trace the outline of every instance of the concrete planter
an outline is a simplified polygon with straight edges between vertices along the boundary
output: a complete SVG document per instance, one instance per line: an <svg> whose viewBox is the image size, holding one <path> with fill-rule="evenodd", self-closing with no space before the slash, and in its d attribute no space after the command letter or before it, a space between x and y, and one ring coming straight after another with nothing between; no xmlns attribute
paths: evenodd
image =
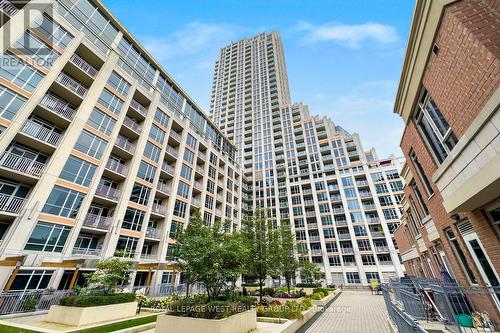
<svg viewBox="0 0 500 333"><path fill-rule="evenodd" d="M166 314L167 315L159 315L157 318L155 333L171 332L194 333L200 332L207 333L246 333L256 329L257 325L256 313L255 308L247 311L218 320L207 319L175 316Z"/></svg>
<svg viewBox="0 0 500 333"><path fill-rule="evenodd" d="M287 333L294 333L298 330L311 319L313 318L317 311L317 307L314 306L308 310L302 312L303 318L299 319L289 320L276 318L260 317L258 319L259 322L263 322L270 323L280 324L280 327L276 327L276 329L272 332Z"/></svg>
<svg viewBox="0 0 500 333"><path fill-rule="evenodd" d="M56 305L51 306L45 321L74 326L82 326L128 318L135 316L138 302L131 302L127 303L115 304L90 307L76 307Z"/></svg>
<svg viewBox="0 0 500 333"><path fill-rule="evenodd" d="M337 290L336 290L332 292L327 296L320 300L312 300L312 304L318 306L324 306L334 298L337 293Z"/></svg>

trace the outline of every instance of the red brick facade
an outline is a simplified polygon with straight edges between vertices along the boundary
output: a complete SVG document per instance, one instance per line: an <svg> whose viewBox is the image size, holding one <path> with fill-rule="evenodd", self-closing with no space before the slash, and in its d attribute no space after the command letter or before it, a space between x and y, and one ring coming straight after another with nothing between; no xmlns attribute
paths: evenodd
<svg viewBox="0 0 500 333"><path fill-rule="evenodd" d="M445 9L440 25L434 40L434 51L430 54L423 77L422 85L435 102L456 136L459 140L500 85L500 1L463 0L452 3ZM428 257L434 271L439 272L442 261L440 256L435 256L431 253L443 249L458 283L471 284L463 268L443 230L450 227L453 231L478 283L482 285L486 285L456 226L457 220L452 219L443 206L443 200L436 185L432 183L432 177L439 166L414 120L410 118L404 131L401 147L413 176L440 236L440 240L429 242L425 226L420 228L421 235L428 251L421 253L408 223L404 223L395 234L399 249L402 254L415 244L419 257L405 262L407 275L431 277L425 263ZM500 272L500 237L484 211L483 206L473 211L459 213L459 219L469 219L496 272ZM428 197L422 180L409 154L412 149L431 184L434 194ZM413 190L407 185L405 190L406 200L417 197ZM404 215L408 220L408 212Z"/></svg>

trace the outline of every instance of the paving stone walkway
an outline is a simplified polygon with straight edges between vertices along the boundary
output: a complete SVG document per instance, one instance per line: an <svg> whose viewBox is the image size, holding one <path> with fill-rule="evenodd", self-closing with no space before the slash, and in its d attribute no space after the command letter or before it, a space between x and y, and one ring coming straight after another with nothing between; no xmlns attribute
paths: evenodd
<svg viewBox="0 0 500 333"><path fill-rule="evenodd" d="M387 322L387 312L382 295L372 295L370 291L343 290L343 292L317 320L307 329L306 333L334 333L338 332L347 333L385 333L390 331Z"/></svg>

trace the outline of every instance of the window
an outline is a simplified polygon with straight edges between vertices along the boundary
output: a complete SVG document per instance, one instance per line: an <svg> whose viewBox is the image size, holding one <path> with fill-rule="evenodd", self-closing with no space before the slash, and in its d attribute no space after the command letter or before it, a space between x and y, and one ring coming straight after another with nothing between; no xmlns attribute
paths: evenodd
<svg viewBox="0 0 500 333"><path fill-rule="evenodd" d="M60 225L46 222L38 221L25 247L25 250L41 251L48 252L62 252L70 231L70 227L64 225Z"/></svg>
<svg viewBox="0 0 500 333"><path fill-rule="evenodd" d="M191 134L188 134L187 137L186 144L193 149L196 149L197 141Z"/></svg>
<svg viewBox="0 0 500 333"><path fill-rule="evenodd" d="M486 212L491 222L498 234L500 234L500 206L496 206L496 207L488 209Z"/></svg>
<svg viewBox="0 0 500 333"><path fill-rule="evenodd" d="M148 182L153 183L156 172L156 168L152 165L146 162L142 161L141 160L140 165L138 170L137 177L138 177Z"/></svg>
<svg viewBox="0 0 500 333"><path fill-rule="evenodd" d="M87 122L89 125L103 133L107 135L111 135L113 129L116 122L114 119L107 115L103 112L96 108L94 108L91 113Z"/></svg>
<svg viewBox="0 0 500 333"><path fill-rule="evenodd" d="M209 209L212 209L213 207L214 198L208 195L207 195L205 199L205 207Z"/></svg>
<svg viewBox="0 0 500 333"><path fill-rule="evenodd" d="M351 212L350 215L351 219L353 223L356 222L362 222L364 221L363 214L359 212Z"/></svg>
<svg viewBox="0 0 500 333"><path fill-rule="evenodd" d="M122 229L123 228L136 231L140 231L142 227L143 222L145 213L143 211L135 209L129 208L128 207L125 213L122 225Z"/></svg>
<svg viewBox="0 0 500 333"><path fill-rule="evenodd" d="M153 124L152 123L149 135L150 138L160 143L161 144L163 144L164 139L165 135L165 131L164 131L157 126Z"/></svg>
<svg viewBox="0 0 500 333"><path fill-rule="evenodd" d="M362 255L361 257L363 264L363 265L367 265L371 266L372 265L376 265L374 256L372 255Z"/></svg>
<svg viewBox="0 0 500 333"><path fill-rule="evenodd" d="M344 187L346 187L353 186L353 182L352 177L344 177L346 178L342 178L342 183Z"/></svg>
<svg viewBox="0 0 500 333"><path fill-rule="evenodd" d="M389 192L386 185L384 184L375 184L376 188L376 192L379 193L387 193Z"/></svg>
<svg viewBox="0 0 500 333"><path fill-rule="evenodd" d="M398 191L403 191L403 185L402 181L395 181L390 183L391 190L395 192Z"/></svg>
<svg viewBox="0 0 500 333"><path fill-rule="evenodd" d="M73 190L72 190L56 185L53 189L46 202L42 210L43 212L64 217L75 218L81 205L83 199L86 194Z"/></svg>
<svg viewBox="0 0 500 333"><path fill-rule="evenodd" d="M387 179L391 180L394 179L399 179L399 174L397 170L387 170L386 173Z"/></svg>
<svg viewBox="0 0 500 333"><path fill-rule="evenodd" d="M430 196L434 193L431 185L429 180L426 175L413 149L411 149L409 153L410 158L416 170L418 175L421 180L428 195L429 196Z"/></svg>
<svg viewBox="0 0 500 333"><path fill-rule="evenodd" d="M366 272L365 274L368 282L373 281L371 280L376 280L380 282L380 278L378 273L376 272Z"/></svg>
<svg viewBox="0 0 500 333"><path fill-rule="evenodd" d="M43 290L47 288L54 272L53 270L20 270L15 277L10 289L10 291L38 290Z"/></svg>
<svg viewBox="0 0 500 333"><path fill-rule="evenodd" d="M100 159L106 146L107 142L101 139L87 131L83 131L80 136L75 145L75 149L79 151L97 159Z"/></svg>
<svg viewBox="0 0 500 333"><path fill-rule="evenodd" d="M179 200L176 200L174 206L173 216L174 215L183 218L186 216L186 203L183 202Z"/></svg>
<svg viewBox="0 0 500 333"><path fill-rule="evenodd" d="M77 184L85 186L89 186L94 174L97 167L90 163L74 156L70 156L67 161L60 175L60 178L73 182Z"/></svg>
<svg viewBox="0 0 500 333"><path fill-rule="evenodd" d="M371 246L369 240L357 240L358 247L360 251L369 251L371 250Z"/></svg>
<svg viewBox="0 0 500 333"><path fill-rule="evenodd" d="M131 86L127 81L114 71L113 71L110 76L108 80L108 83L118 92L126 96L128 95L129 90Z"/></svg>
<svg viewBox="0 0 500 333"><path fill-rule="evenodd" d="M324 238L335 238L334 230L332 229L323 229Z"/></svg>
<svg viewBox="0 0 500 333"><path fill-rule="evenodd" d="M131 193L130 200L139 204L143 205L147 205L148 200L150 195L151 189L147 187L137 183L135 183Z"/></svg>
<svg viewBox="0 0 500 333"><path fill-rule="evenodd" d="M348 209L352 210L356 210L360 209L360 205L358 200L347 200L347 203Z"/></svg>
<svg viewBox="0 0 500 333"><path fill-rule="evenodd" d="M395 209L383 209L383 212L385 219L398 219L398 217L397 213Z"/></svg>
<svg viewBox="0 0 500 333"><path fill-rule="evenodd" d="M328 257L330 267L331 266L341 266L341 264L339 256L330 256L332 257Z"/></svg>
<svg viewBox="0 0 500 333"><path fill-rule="evenodd" d="M215 183L213 181L209 180L207 180L207 191L213 194L215 191Z"/></svg>
<svg viewBox="0 0 500 333"><path fill-rule="evenodd" d="M383 181L385 179L383 173L381 172L376 172L378 173L373 173L372 172L371 177L374 182Z"/></svg>
<svg viewBox="0 0 500 333"><path fill-rule="evenodd" d="M332 217L330 216L322 216L321 219L322 225L331 225L333 224Z"/></svg>
<svg viewBox="0 0 500 333"><path fill-rule="evenodd" d="M436 104L425 89L423 92L415 113L415 122L423 135L427 144L434 154L439 163L443 162L454 147L458 141L452 130Z"/></svg>
<svg viewBox="0 0 500 333"><path fill-rule="evenodd" d="M7 87L0 86L0 117L9 120L13 119L13 118L24 104L26 102L26 98L25 98L11 90L6 88Z"/></svg>
<svg viewBox="0 0 500 333"><path fill-rule="evenodd" d="M73 36L61 26L57 23L53 21L50 17L45 14L35 19L33 24L29 26L50 40L56 45L64 49L70 43L73 38Z"/></svg>
<svg viewBox="0 0 500 333"><path fill-rule="evenodd" d="M167 127L168 126L169 116L161 110L158 108L156 111L154 118L157 122L165 127Z"/></svg>
<svg viewBox="0 0 500 333"><path fill-rule="evenodd" d="M357 196L356 194L356 190L353 188L347 188L349 189L345 189L344 192L347 198L353 198Z"/></svg>
<svg viewBox="0 0 500 333"><path fill-rule="evenodd" d="M187 199L188 198L190 186L187 184L181 181L179 181L177 192L178 195Z"/></svg>
<svg viewBox="0 0 500 333"><path fill-rule="evenodd" d="M159 158L161 153L161 149L155 145L149 142L146 142L145 148L144 151L144 156L145 156L152 160L156 162L159 162Z"/></svg>
<svg viewBox="0 0 500 333"><path fill-rule="evenodd" d="M124 257L134 257L135 255L136 250L138 242L137 238L122 236L120 236L117 243L116 247L116 251L121 253Z"/></svg>
<svg viewBox="0 0 500 333"><path fill-rule="evenodd" d="M393 205L393 204L392 200L390 196L379 196L378 198L380 202L381 206L389 206Z"/></svg>
<svg viewBox="0 0 500 333"><path fill-rule="evenodd" d="M50 68L60 55L54 51L54 50L32 34L31 32L27 31L18 40L13 43L13 48L19 50L24 54L28 56L34 60L29 63L35 63L46 68Z"/></svg>
<svg viewBox="0 0 500 333"><path fill-rule="evenodd" d="M424 201L421 193L415 181L413 181L410 185L414 192L416 196L418 202L425 214L428 215L430 214L429 210Z"/></svg>
<svg viewBox="0 0 500 333"><path fill-rule="evenodd" d="M121 109L123 105L123 102L115 95L110 92L106 89L104 89L101 94L98 100L99 103L115 114L119 114Z"/></svg>
<svg viewBox="0 0 500 333"><path fill-rule="evenodd" d="M182 164L181 171L181 177L182 177L187 180L191 180L192 172L192 168L188 167L186 164Z"/></svg>
<svg viewBox="0 0 500 333"><path fill-rule="evenodd" d="M458 260L466 274L466 275L471 283L476 284L477 284L477 281L468 263L464 253L461 248L457 239L454 233L451 229L452 228L448 228L444 230L447 237L455 254L458 258Z"/></svg>
<svg viewBox="0 0 500 333"><path fill-rule="evenodd" d="M194 159L194 155L190 150L186 149L185 148L184 155L184 160L189 163L192 164L193 164Z"/></svg>
<svg viewBox="0 0 500 333"><path fill-rule="evenodd" d="M0 66L0 76L20 87L32 93L39 83L43 78L43 74L39 72L33 68L26 62L15 56L11 52L7 52L4 54L0 55L2 66Z"/></svg>
<svg viewBox="0 0 500 333"><path fill-rule="evenodd" d="M346 273L347 279L347 283L356 284L357 284L361 283L359 275L359 273L355 272L348 272Z"/></svg>

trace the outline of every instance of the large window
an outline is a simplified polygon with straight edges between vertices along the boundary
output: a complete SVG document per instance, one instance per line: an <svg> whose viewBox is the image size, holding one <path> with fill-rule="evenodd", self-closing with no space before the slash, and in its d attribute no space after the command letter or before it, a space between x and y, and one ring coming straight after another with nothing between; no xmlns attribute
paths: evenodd
<svg viewBox="0 0 500 333"><path fill-rule="evenodd" d="M66 48L69 43L74 37L60 25L55 22L48 16L45 13L44 15L34 20L33 24L31 26L32 29L43 35L50 40L56 45L62 48Z"/></svg>
<svg viewBox="0 0 500 333"><path fill-rule="evenodd" d="M20 270L15 277L13 282L9 291L39 290L42 290L47 288L54 272L53 270Z"/></svg>
<svg viewBox="0 0 500 333"><path fill-rule="evenodd" d="M415 153L412 148L409 153L410 158L416 170L418 175L421 180L428 195L430 196L434 193L431 185L429 180L426 175Z"/></svg>
<svg viewBox="0 0 500 333"><path fill-rule="evenodd" d="M107 135L111 135L111 133L113 129L116 122L114 119L107 115L103 112L96 108L94 108L90 115L88 120L87 123L94 128L106 134Z"/></svg>
<svg viewBox="0 0 500 333"><path fill-rule="evenodd" d="M26 62L17 57L10 52L6 52L0 56L2 64L0 67L0 76L8 81L13 83L18 86L32 93L43 77L43 74L32 67Z"/></svg>
<svg viewBox="0 0 500 333"><path fill-rule="evenodd" d="M145 186L135 183L131 193L130 200L139 204L143 205L147 205L148 200L150 195L151 189Z"/></svg>
<svg viewBox="0 0 500 333"><path fill-rule="evenodd" d="M126 96L128 95L129 90L131 86L128 82L114 71L113 71L110 76L108 80L108 83L118 92Z"/></svg>
<svg viewBox="0 0 500 333"><path fill-rule="evenodd" d="M466 275L471 283L476 284L477 284L477 281L469 265L464 253L461 248L459 243L454 233L451 228L446 228L445 232L453 250L459 262L466 274Z"/></svg>
<svg viewBox="0 0 500 333"><path fill-rule="evenodd" d="M73 182L77 184L85 186L89 186L95 172L96 166L88 162L74 156L70 156L67 161L60 175L60 178Z"/></svg>
<svg viewBox="0 0 500 333"><path fill-rule="evenodd" d="M36 37L31 33L27 31L13 44L13 48L20 50L20 51L33 59L33 63L40 65L47 68L50 68L60 55L53 50L53 49L44 43Z"/></svg>
<svg viewBox="0 0 500 333"><path fill-rule="evenodd" d="M163 144L164 139L165 135L165 131L164 131L157 126L153 124L151 127L149 135L150 138L160 143L161 144Z"/></svg>
<svg viewBox="0 0 500 333"><path fill-rule="evenodd" d="M143 222L145 213L143 211L135 209L129 208L127 208L122 225L123 228L136 231L140 231L142 227Z"/></svg>
<svg viewBox="0 0 500 333"><path fill-rule="evenodd" d="M45 213L66 217L72 218L76 218L76 216L80 207L85 194L74 190L72 190L56 185L53 189L42 210Z"/></svg>
<svg viewBox="0 0 500 333"><path fill-rule="evenodd" d="M155 145L149 142L147 142L144 151L144 156L145 156L154 161L157 162L159 161L159 158L162 150Z"/></svg>
<svg viewBox="0 0 500 333"><path fill-rule="evenodd" d="M439 163L443 162L454 147L458 141L455 135L449 126L449 125L431 96L424 89L415 114L415 121L426 140L427 144L431 149Z"/></svg>
<svg viewBox="0 0 500 333"><path fill-rule="evenodd" d="M116 251L120 253L120 255L124 256L125 257L134 257L135 255L136 250L138 242L138 239L132 237L120 236L117 243L116 247Z"/></svg>
<svg viewBox="0 0 500 333"><path fill-rule="evenodd" d="M25 250L29 250L49 252L62 252L70 231L70 227L62 225L39 221L36 225L25 247Z"/></svg>
<svg viewBox="0 0 500 333"><path fill-rule="evenodd" d="M167 127L168 126L169 116L161 110L158 107L157 109L154 118L156 121L165 127Z"/></svg>
<svg viewBox="0 0 500 333"><path fill-rule="evenodd" d="M108 90L104 89L101 94L99 98L98 102L112 112L116 114L119 114L121 109L123 105L123 102L116 96L108 91Z"/></svg>
<svg viewBox="0 0 500 333"><path fill-rule="evenodd" d="M76 144L75 145L75 149L79 151L97 159L101 158L107 143L107 141L103 140L87 131L82 131L82 132Z"/></svg>
<svg viewBox="0 0 500 333"><path fill-rule="evenodd" d="M26 101L26 99L20 95L11 90L6 88L7 87L0 86L0 117L5 118L3 119L11 120L16 114Z"/></svg>
<svg viewBox="0 0 500 333"><path fill-rule="evenodd" d="M179 200L176 200L174 206L173 216L174 215L183 218L186 216L186 208L187 204Z"/></svg>
<svg viewBox="0 0 500 333"><path fill-rule="evenodd" d="M148 182L153 182L155 176L156 170L156 168L152 165L141 160L137 176L142 179Z"/></svg>

